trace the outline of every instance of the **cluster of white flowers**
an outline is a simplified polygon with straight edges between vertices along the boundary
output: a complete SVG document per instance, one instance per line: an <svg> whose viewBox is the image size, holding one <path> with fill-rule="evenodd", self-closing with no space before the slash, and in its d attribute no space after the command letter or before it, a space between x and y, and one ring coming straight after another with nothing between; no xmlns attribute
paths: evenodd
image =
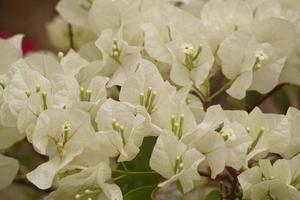
<svg viewBox="0 0 300 200"><path fill-rule="evenodd" d="M71 38L72 49L64 55L39 52L23 57L20 46L23 36L19 35L0 41L0 149L4 149L25 137L37 152L48 157L48 161L27 174L27 179L40 189L56 188L46 199L53 200L123 200L122 190L115 182L114 172L124 173L120 167L133 160L139 153L145 137L153 137L157 139L148 163L154 173L161 175L161 181L157 184L157 188L167 188L174 184L182 194L190 193L202 181L216 181L221 183L221 194L224 199L240 199L263 200L267 199L300 200L300 111L291 107L286 115L264 114L258 107L249 113L245 111L225 111L219 105L211 106L206 110L202 105L210 101L222 91L237 99L243 99L249 89L264 94L283 83L300 84L300 0L184 0L180 1L156 0L61 0L56 7L59 14L47 27L51 39L61 50L69 47ZM0 154L0 188L4 188L12 182L18 170L18 161ZM210 80L217 74L223 74L228 81L217 93L211 93ZM200 187L213 187L210 183ZM224 176L231 179L219 181ZM124 175L129 174L125 166Z"/></svg>

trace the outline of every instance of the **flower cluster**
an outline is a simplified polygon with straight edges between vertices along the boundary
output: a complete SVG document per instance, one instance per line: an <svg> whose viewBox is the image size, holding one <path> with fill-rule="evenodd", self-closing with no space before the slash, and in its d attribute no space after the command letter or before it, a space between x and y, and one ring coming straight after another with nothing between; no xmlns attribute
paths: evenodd
<svg viewBox="0 0 300 200"><path fill-rule="evenodd" d="M47 156L48 160L26 175L27 179L40 189L56 188L46 199L53 200L69 199L90 200L122 200L124 193L116 180L132 174L125 166L138 156L146 137L155 138L156 142L147 163L155 174L159 174L160 180L155 191L176 186L182 195L187 195L197 188L204 191L215 187L213 181L221 185L220 196L224 199L240 199L263 200L267 199L300 200L300 111L291 107L285 115L264 113L257 107L250 112L225 110L218 105L206 107L216 96L225 91L233 98L242 99L250 89L266 95L280 83L300 84L300 4L298 0L183 0L179 1L163 0L61 0L56 7L59 14L47 27L51 40L61 49L72 47L65 55L61 52L56 55L39 51L22 58L21 46L22 34L0 41L0 149L4 149L25 137L38 153ZM18 171L18 161L0 154L0 189L10 184ZM227 81L222 88L214 92L210 80L222 74ZM115 176L117 172L123 176Z"/></svg>

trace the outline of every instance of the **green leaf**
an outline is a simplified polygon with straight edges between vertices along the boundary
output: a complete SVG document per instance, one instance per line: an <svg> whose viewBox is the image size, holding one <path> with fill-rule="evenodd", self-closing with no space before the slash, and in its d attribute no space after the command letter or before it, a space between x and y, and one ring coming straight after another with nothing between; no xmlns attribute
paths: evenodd
<svg viewBox="0 0 300 200"><path fill-rule="evenodd" d="M132 190L126 194L124 196L124 200L135 200L140 199L147 200L151 200L151 195L153 191L154 189L155 191L156 185L151 185L153 186L148 186L140 187L136 189Z"/></svg>
<svg viewBox="0 0 300 200"><path fill-rule="evenodd" d="M156 138L154 137L148 137L144 139L144 140L139 153L135 159L129 162L124 162L129 171L136 172L141 172L152 171L152 170L149 165L149 161L152 153L152 151L156 142ZM121 189L124 195L130 191L137 189L137 188L153 186L158 184L160 180L161 176L158 174L145 174L141 175L127 175L123 178L116 181L116 183ZM119 176L121 175L117 173L113 173L114 178ZM121 164L118 167L119 170L124 170L124 169Z"/></svg>
<svg viewBox="0 0 300 200"><path fill-rule="evenodd" d="M221 195L220 191L216 190L214 190L210 192L205 198L205 200L219 200L221 196Z"/></svg>

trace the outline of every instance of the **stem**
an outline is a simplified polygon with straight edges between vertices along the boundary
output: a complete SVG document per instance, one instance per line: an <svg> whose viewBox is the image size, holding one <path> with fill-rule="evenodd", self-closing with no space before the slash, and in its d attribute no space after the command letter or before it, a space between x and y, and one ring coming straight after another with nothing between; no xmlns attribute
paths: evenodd
<svg viewBox="0 0 300 200"><path fill-rule="evenodd" d="M235 80L236 79L233 79L229 81L222 87L213 94L206 99L206 101L210 102L210 101L219 95L226 90L232 85Z"/></svg>
<svg viewBox="0 0 300 200"><path fill-rule="evenodd" d="M221 196L220 194L220 200L224 200L224 194L223 185L223 181L220 181L220 192Z"/></svg>
<svg viewBox="0 0 300 200"><path fill-rule="evenodd" d="M198 95L202 102L203 101L204 102L206 98L205 99L205 95L200 91L202 90L200 90L194 85L193 84L193 88L195 92L197 95L197 97Z"/></svg>
<svg viewBox="0 0 300 200"><path fill-rule="evenodd" d="M114 178L111 179L114 181L120 180L121 179L125 177L126 177L126 175L122 175Z"/></svg>
<svg viewBox="0 0 300 200"><path fill-rule="evenodd" d="M121 162L121 164L125 171L128 172L129 171L127 167L124 162Z"/></svg>
<svg viewBox="0 0 300 200"><path fill-rule="evenodd" d="M73 29L71 24L68 24L68 28L69 38L70 48L74 49L74 40Z"/></svg>
<svg viewBox="0 0 300 200"><path fill-rule="evenodd" d="M154 171L150 171L138 172L125 171L121 170L113 170L113 172L118 173L124 174L127 175L139 175L154 174L158 174Z"/></svg>
<svg viewBox="0 0 300 200"><path fill-rule="evenodd" d="M263 103L269 98L282 88L286 85L290 85L286 83L282 83L282 84L277 85L275 88L268 93L264 95L252 106L247 109L247 112L251 112L255 107L259 106Z"/></svg>

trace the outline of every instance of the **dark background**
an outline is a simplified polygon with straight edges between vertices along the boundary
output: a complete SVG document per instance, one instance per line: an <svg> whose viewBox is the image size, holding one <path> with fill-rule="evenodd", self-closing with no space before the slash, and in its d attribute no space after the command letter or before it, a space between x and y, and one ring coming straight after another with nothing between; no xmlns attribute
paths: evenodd
<svg viewBox="0 0 300 200"><path fill-rule="evenodd" d="M49 42L46 31L46 23L50 21L56 15L55 6L58 0L0 0L0 34L5 35L20 33L25 34L27 40L33 41L37 49L43 49L54 50L54 48Z"/></svg>

